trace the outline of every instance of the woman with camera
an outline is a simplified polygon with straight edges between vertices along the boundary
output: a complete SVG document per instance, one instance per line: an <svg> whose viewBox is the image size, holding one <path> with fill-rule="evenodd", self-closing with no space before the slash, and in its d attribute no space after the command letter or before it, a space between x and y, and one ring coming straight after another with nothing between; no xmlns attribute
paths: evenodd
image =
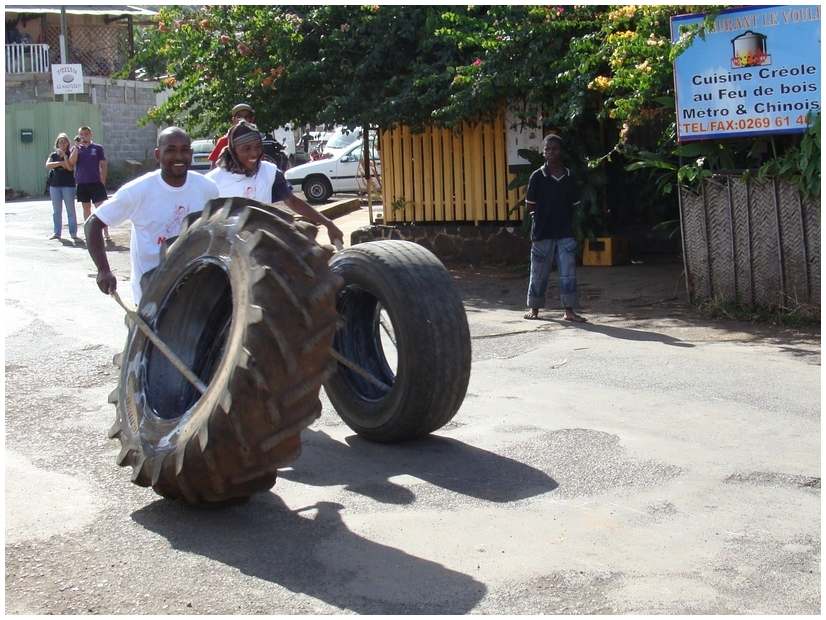
<svg viewBox="0 0 826 620"><path fill-rule="evenodd" d="M46 167L49 171L48 176L49 192L53 207L53 234L50 239L61 239L62 229L62 207L65 205L71 239L77 244L80 240L77 235L77 222L75 208L75 179L73 171L74 167L70 161L70 141L68 135L60 132L55 141L55 151L50 154L45 163Z"/></svg>

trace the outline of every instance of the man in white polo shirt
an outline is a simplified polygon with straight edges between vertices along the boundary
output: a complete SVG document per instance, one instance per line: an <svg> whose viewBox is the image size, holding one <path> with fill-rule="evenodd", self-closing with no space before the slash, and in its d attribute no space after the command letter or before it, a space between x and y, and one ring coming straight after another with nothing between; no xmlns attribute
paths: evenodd
<svg viewBox="0 0 826 620"><path fill-rule="evenodd" d="M132 222L130 247L132 292L134 304L138 304L142 295L141 277L159 264L161 247L166 240L179 234L186 215L203 209L207 200L219 197L219 190L214 182L197 173L188 171L192 158L191 139L183 129L171 126L160 133L154 155L161 169L146 174L124 185L109 199L100 206L84 225L88 250L98 270L96 281L101 291L106 294L116 291L117 281L110 269L104 248L102 234L104 226L116 226L128 220Z"/></svg>

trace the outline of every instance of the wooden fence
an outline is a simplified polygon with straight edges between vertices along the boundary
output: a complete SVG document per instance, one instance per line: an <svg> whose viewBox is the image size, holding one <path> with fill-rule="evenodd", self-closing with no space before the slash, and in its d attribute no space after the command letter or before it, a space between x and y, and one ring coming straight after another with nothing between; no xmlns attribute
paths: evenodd
<svg viewBox="0 0 826 620"><path fill-rule="evenodd" d="M508 191L508 185L515 175L509 172L506 160L506 128L503 114L492 123L466 123L455 129L429 127L422 133L414 135L406 125L380 132L380 148L384 215L386 223L503 222L521 222L524 206L525 187Z"/></svg>

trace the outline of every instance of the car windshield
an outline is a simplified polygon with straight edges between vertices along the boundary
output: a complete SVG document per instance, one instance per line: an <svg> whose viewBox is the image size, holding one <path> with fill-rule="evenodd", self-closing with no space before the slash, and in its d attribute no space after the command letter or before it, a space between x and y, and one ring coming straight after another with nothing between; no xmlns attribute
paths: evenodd
<svg viewBox="0 0 826 620"><path fill-rule="evenodd" d="M193 153L209 153L213 150L214 146L213 142L210 140L194 140L191 145Z"/></svg>
<svg viewBox="0 0 826 620"><path fill-rule="evenodd" d="M357 161L361 161L363 156L363 143L361 140L358 145L347 152L346 155L352 157ZM378 160L379 156L375 148L376 145L374 140L371 139L371 153L370 155L371 159Z"/></svg>
<svg viewBox="0 0 826 620"><path fill-rule="evenodd" d="M360 138L354 130L347 133L339 133L327 142L326 146L332 148L344 148Z"/></svg>

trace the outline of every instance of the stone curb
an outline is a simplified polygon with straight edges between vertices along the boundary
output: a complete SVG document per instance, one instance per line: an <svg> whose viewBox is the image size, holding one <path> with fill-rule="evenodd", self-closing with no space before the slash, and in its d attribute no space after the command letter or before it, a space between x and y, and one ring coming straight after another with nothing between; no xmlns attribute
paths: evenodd
<svg viewBox="0 0 826 620"><path fill-rule="evenodd" d="M334 219L338 218L358 210L361 208L361 198L352 198L348 199L340 200L317 209L319 212L329 219Z"/></svg>

